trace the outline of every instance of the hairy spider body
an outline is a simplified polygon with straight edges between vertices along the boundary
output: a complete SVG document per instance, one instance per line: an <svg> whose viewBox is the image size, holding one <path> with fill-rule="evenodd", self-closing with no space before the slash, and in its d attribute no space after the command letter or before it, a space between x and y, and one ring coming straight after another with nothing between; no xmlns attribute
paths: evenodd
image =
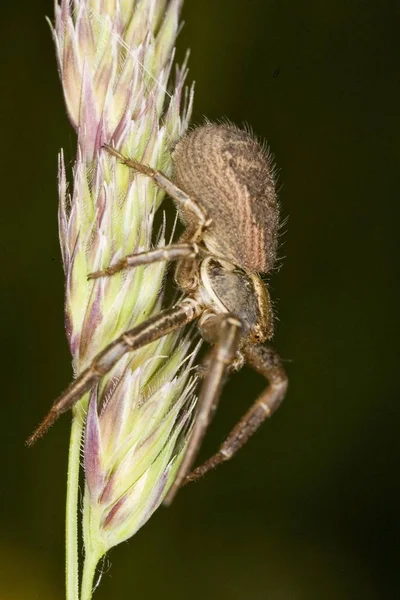
<svg viewBox="0 0 400 600"><path fill-rule="evenodd" d="M284 397L287 387L287 378L278 356L266 342L272 338L273 330L272 310L268 290L257 273L272 270L276 255L279 216L274 179L274 169L269 155L249 133L229 124L218 125L207 124L190 132L181 139L173 153L174 181L162 173L122 155L111 146L104 146L108 152L139 173L148 176L174 200L180 216L186 227L179 241L169 246L127 256L103 270L90 274L89 279L112 275L123 269L165 260L177 260L175 280L186 296L182 301L123 334L99 353L88 368L78 376L54 403L47 416L27 441L30 445L47 430L49 426L112 368L121 357L197 319L202 338L213 345L207 364L207 372L202 383L197 410L183 461L166 499L166 504L171 502L180 486L201 476L219 464L229 459L242 447L263 421L277 409ZM192 472L192 466L221 392L228 370L240 368L245 361L268 380L269 385L230 433L216 454Z"/></svg>
<svg viewBox="0 0 400 600"><path fill-rule="evenodd" d="M204 245L213 254L224 258L234 264L252 272L268 272L273 266L276 254L279 219L274 177L274 168L270 156L249 133L230 124L217 125L207 124L186 134L176 147L172 155L174 171L174 182L201 206L212 222L205 231L202 240ZM186 238L197 224L193 223L192 214L183 207L179 212L187 227Z"/></svg>

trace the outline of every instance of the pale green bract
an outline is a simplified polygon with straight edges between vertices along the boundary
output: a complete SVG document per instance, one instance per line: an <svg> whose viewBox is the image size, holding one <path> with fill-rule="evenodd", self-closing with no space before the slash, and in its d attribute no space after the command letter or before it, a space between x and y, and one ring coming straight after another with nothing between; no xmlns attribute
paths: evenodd
<svg viewBox="0 0 400 600"><path fill-rule="evenodd" d="M166 265L159 263L121 272L111 277L87 281L88 273L104 268L126 254L147 249L154 243L153 219L163 197L148 178L136 175L102 149L102 144L110 143L125 155L169 173L171 148L187 129L194 95L185 90L186 65L176 71L173 83L169 85L182 0L62 0L55 7L55 23L52 29L68 116L78 136L77 155L73 168L71 194L68 190L64 158L60 155L59 178L60 205L59 216L60 237L66 280L66 326L75 375L81 372L98 352L119 335L160 310ZM70 449L67 508L67 599L91 599L95 565L108 549L130 537L144 524L165 497L184 452L194 400L193 389L195 381L190 369L195 352L189 338L177 333L165 337L122 359L106 378L75 406ZM82 432L85 426L83 456L85 471L83 530L85 556L80 593L78 582L77 520L78 482ZM156 240L159 245L165 244L164 229Z"/></svg>

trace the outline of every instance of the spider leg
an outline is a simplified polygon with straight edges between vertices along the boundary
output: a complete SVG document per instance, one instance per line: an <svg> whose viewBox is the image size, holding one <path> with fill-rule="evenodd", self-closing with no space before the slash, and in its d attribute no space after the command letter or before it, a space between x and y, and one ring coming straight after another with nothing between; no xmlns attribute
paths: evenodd
<svg viewBox="0 0 400 600"><path fill-rule="evenodd" d="M114 264L102 270L93 272L88 275L88 279L93 279L106 276L110 276L122 270L147 264L164 261L171 261L190 258L195 258L199 253L199 247L194 243L178 243L167 246L143 252L130 254L125 256Z"/></svg>
<svg viewBox="0 0 400 600"><path fill-rule="evenodd" d="M228 314L223 316L220 321L217 333L217 341L210 354L210 367L203 383L198 401L198 407L185 455L178 471L176 478L169 491L164 501L166 505L170 504L174 498L186 475L191 468L219 399L226 372L234 360L240 343L240 337L242 326L241 321L235 316Z"/></svg>
<svg viewBox="0 0 400 600"><path fill-rule="evenodd" d="M162 189L174 200L178 207L183 209L191 214L191 218L190 237L185 236L185 241L195 242L201 240L204 231L210 222L204 209L200 206L198 202L192 198L165 175L161 172L139 162L128 158L120 153L110 145L105 144L103 147L107 152L119 159L122 163L138 172L151 178L158 187Z"/></svg>
<svg viewBox="0 0 400 600"><path fill-rule="evenodd" d="M154 169L137 161L130 159L119 152L112 146L105 144L103 148L122 163L138 172L151 178L157 186L165 191L172 199L180 211L185 214L185 220L186 228L181 237L178 245L189 244L195 244L202 241L204 232L211 223L204 208L193 198L180 188L170 179L160 171ZM189 252L189 256L181 256L176 268L175 275L175 279L179 286L188 293L192 291L196 288L195 262Z"/></svg>
<svg viewBox="0 0 400 600"><path fill-rule="evenodd" d="M98 354L94 358L89 367L84 370L55 401L47 415L27 440L26 444L30 446L37 441L62 414L70 409L96 382L109 372L123 355L138 349L168 334L192 321L200 315L203 309L196 301L189 299L183 301L172 308L163 311L124 333L108 345Z"/></svg>
<svg viewBox="0 0 400 600"><path fill-rule="evenodd" d="M263 345L249 346L243 348L244 355L247 362L258 372L268 379L269 385L254 403L230 433L216 454L209 458L205 463L198 467L183 480L182 485L196 480L221 463L226 461L233 457L236 453L256 431L266 418L270 417L277 410L285 396L288 384L287 376L281 365L280 358L271 347Z"/></svg>

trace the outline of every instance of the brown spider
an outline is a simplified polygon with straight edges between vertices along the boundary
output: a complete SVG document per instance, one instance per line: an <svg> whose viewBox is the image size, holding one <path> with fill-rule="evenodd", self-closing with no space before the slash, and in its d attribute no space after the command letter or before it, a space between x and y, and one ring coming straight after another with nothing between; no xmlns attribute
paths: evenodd
<svg viewBox="0 0 400 600"><path fill-rule="evenodd" d="M61 414L67 411L100 379L109 372L122 356L158 339L196 319L203 339L214 345L207 362L207 372L200 391L197 412L185 455L165 502L170 503L180 486L198 478L220 463L229 459L243 446L264 420L275 412L285 395L288 381L278 356L273 349L265 344L273 336L273 315L268 291L257 273L271 271L276 257L279 217L271 157L249 133L230 124L217 125L208 123L184 135L173 151L174 182L154 169L123 156L111 146L105 146L106 150L126 165L149 177L174 200L179 214L186 228L178 243L145 252L129 255L104 270L90 274L89 278L111 276L122 269L155 262L176 260L175 282L187 296L171 308L163 311L123 334L101 351L54 403L46 417L27 441L29 445L35 442ZM220 395L225 377L230 369L239 369L245 361L268 380L269 385L230 433L218 451L202 465L190 471Z"/></svg>

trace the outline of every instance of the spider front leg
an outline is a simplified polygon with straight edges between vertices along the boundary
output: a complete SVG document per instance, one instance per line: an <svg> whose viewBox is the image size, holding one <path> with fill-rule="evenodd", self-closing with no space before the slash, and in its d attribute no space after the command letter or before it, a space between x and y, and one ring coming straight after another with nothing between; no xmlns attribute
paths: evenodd
<svg viewBox="0 0 400 600"><path fill-rule="evenodd" d="M124 269L136 267L141 265L164 261L180 261L177 269L180 273L180 280L186 284L186 288L191 288L188 282L192 279L194 268L194 260L198 255L200 250L196 242L201 241L205 229L210 223L203 208L161 172L139 162L126 157L111 146L103 145L104 149L112 155L119 159L122 163L140 173L149 177L174 200L177 206L190 216L191 225L186 230L178 243L144 252L129 254L107 268L90 273L87 279L93 279L105 276L110 276Z"/></svg>
<svg viewBox="0 0 400 600"><path fill-rule="evenodd" d="M125 332L94 357L89 367L84 370L57 399L39 426L27 440L26 445L30 446L38 440L61 415L67 411L99 380L110 371L123 355L138 349L188 324L200 315L203 310L200 305L193 300L184 300L174 307L163 311L130 330Z"/></svg>
<svg viewBox="0 0 400 600"><path fill-rule="evenodd" d="M241 338L242 323L238 318L229 314L219 317L209 317L210 322L213 322L213 330L217 326L217 342L210 354L209 369L201 389L193 427L190 436L185 454L175 479L164 501L166 505L170 505L179 488L182 484L195 459L219 399L225 376L230 366L234 362Z"/></svg>
<svg viewBox="0 0 400 600"><path fill-rule="evenodd" d="M93 279L112 275L122 270L148 264L152 264L156 262L167 261L171 261L185 259L194 259L200 252L199 247L194 243L179 243L139 253L135 253L127 255L115 263L104 269L89 274L87 279Z"/></svg>
<svg viewBox="0 0 400 600"><path fill-rule="evenodd" d="M163 173L139 162L131 159L123 155L110 145L104 144L103 148L112 155L119 159L122 163L138 172L151 178L158 187L166 192L183 212L190 215L190 226L184 235L182 241L193 243L201 241L204 232L211 222L204 209L200 206L198 202L192 198Z"/></svg>
<svg viewBox="0 0 400 600"><path fill-rule="evenodd" d="M261 424L277 410L285 396L288 384L287 376L283 368L279 357L271 347L262 345L250 346L244 346L243 350L246 361L269 381L269 386L259 397L230 433L218 452L187 476L182 483L183 485L196 480L221 463L231 459L257 430Z"/></svg>

